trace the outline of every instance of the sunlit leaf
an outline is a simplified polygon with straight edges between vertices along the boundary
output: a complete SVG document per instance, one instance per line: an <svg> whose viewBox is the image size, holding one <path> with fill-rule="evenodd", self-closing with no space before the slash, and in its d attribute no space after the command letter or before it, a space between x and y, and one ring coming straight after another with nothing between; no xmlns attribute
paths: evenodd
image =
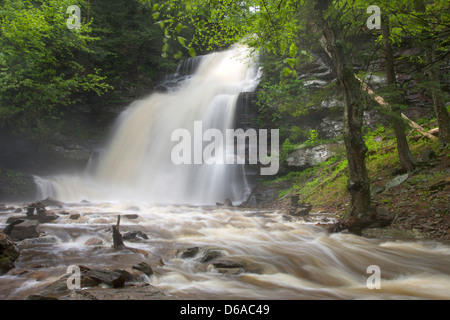
<svg viewBox="0 0 450 320"><path fill-rule="evenodd" d="M298 48L295 43L292 43L289 50L289 55L293 58L297 55L298 49Z"/></svg>
<svg viewBox="0 0 450 320"><path fill-rule="evenodd" d="M188 51L190 56L192 57L196 57L196 52L194 48L192 47L190 47Z"/></svg>

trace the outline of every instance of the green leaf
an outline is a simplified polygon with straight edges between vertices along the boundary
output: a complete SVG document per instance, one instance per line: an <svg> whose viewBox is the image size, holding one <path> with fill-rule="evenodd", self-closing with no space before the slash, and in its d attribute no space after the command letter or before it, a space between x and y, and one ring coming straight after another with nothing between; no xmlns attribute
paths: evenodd
<svg viewBox="0 0 450 320"><path fill-rule="evenodd" d="M204 30L205 28L205 22L203 21L199 21L197 25L197 28L200 30Z"/></svg>
<svg viewBox="0 0 450 320"><path fill-rule="evenodd" d="M288 58L283 61L286 63L288 63L291 68L294 68L296 60L295 62L295 59L291 58Z"/></svg>
<svg viewBox="0 0 450 320"><path fill-rule="evenodd" d="M183 24L179 23L178 24L175 28L175 31L179 33L185 28Z"/></svg>
<svg viewBox="0 0 450 320"><path fill-rule="evenodd" d="M283 72L283 76L287 77L292 74L292 70L288 68L284 68Z"/></svg>
<svg viewBox="0 0 450 320"><path fill-rule="evenodd" d="M164 29L165 25L163 21L158 21L157 24L161 27L159 28Z"/></svg>
<svg viewBox="0 0 450 320"><path fill-rule="evenodd" d="M181 51L178 51L177 53L172 56L176 59L181 59L183 55Z"/></svg>
<svg viewBox="0 0 450 320"><path fill-rule="evenodd" d="M160 14L159 12L156 12L152 14L153 19L155 19L155 20L159 18Z"/></svg>
<svg viewBox="0 0 450 320"><path fill-rule="evenodd" d="M289 55L293 58L297 55L298 49L298 47L294 44L296 43L292 43L289 50Z"/></svg>
<svg viewBox="0 0 450 320"><path fill-rule="evenodd" d="M169 39L171 38L170 33L169 35L169 30L170 29L166 28L164 30L164 36Z"/></svg>
<svg viewBox="0 0 450 320"><path fill-rule="evenodd" d="M187 45L185 43L186 39L182 37L178 36L177 39L179 43L183 46Z"/></svg>
<svg viewBox="0 0 450 320"><path fill-rule="evenodd" d="M190 56L192 57L196 57L196 52L194 48L190 47L188 51Z"/></svg>

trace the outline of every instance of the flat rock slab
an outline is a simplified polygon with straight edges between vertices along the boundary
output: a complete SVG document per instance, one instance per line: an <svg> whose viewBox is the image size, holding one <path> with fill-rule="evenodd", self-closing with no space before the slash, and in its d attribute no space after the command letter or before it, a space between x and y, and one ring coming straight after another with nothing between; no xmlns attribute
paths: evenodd
<svg viewBox="0 0 450 320"><path fill-rule="evenodd" d="M92 269L94 270L89 270L84 273L84 276L97 282L106 284L115 288L123 287L128 280L132 277L131 274L124 270L111 270L113 271L105 270L96 270Z"/></svg>
<svg viewBox="0 0 450 320"><path fill-rule="evenodd" d="M387 184L385 189L388 189L393 188L401 184L409 178L409 174L406 174L398 176L393 179Z"/></svg>
<svg viewBox="0 0 450 320"><path fill-rule="evenodd" d="M69 298L71 300L166 300L170 298L158 289L150 285L145 286L137 286L139 287L132 286L118 289L110 288L100 288L98 287L81 290L77 290L70 293Z"/></svg>
<svg viewBox="0 0 450 320"><path fill-rule="evenodd" d="M132 220L140 218L139 217L139 215L137 214L127 214L123 215L124 218Z"/></svg>
<svg viewBox="0 0 450 320"><path fill-rule="evenodd" d="M45 206L52 206L61 207L65 204L64 203L58 200L54 199L50 197L47 197L47 198L38 202L39 203L43 204Z"/></svg>
<svg viewBox="0 0 450 320"><path fill-rule="evenodd" d="M6 223L12 223L13 221L20 220L32 220L37 221L40 223L48 223L54 221L59 218L59 215L52 213L48 214L42 215L35 215L29 216L25 215L17 216L12 216L7 219Z"/></svg>
<svg viewBox="0 0 450 320"><path fill-rule="evenodd" d="M224 269L228 268L232 269L237 268L243 268L245 267L245 263L239 261L227 260L223 259L219 259L217 260L216 260L212 263L215 268L219 268Z"/></svg>
<svg viewBox="0 0 450 320"><path fill-rule="evenodd" d="M18 241L30 238L35 238L39 237L40 233L39 225L39 221L35 220L18 220L13 222L8 226L4 229L5 235L6 234L13 240L18 240Z"/></svg>

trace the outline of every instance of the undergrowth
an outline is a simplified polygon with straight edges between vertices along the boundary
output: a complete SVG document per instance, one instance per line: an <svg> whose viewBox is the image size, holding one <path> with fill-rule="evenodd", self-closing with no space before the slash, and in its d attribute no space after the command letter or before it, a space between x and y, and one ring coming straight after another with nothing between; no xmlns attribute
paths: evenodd
<svg viewBox="0 0 450 320"><path fill-rule="evenodd" d="M349 194L346 188L348 177L348 162L346 158L344 147L341 143L341 147L335 150L335 155L324 162L313 167L300 172L291 172L268 183L287 182L290 188L279 191L279 199L289 194L299 194L299 202L310 202L317 211L333 209L336 213L342 213L346 211L350 198ZM392 129L380 126L367 133L364 138L368 149L366 157L366 165L371 183L371 188L377 185L383 186L395 177L396 173L401 166L398 156L395 136ZM431 172L422 172L423 164L419 164L415 172L411 173L409 178L405 185L418 185L440 176L448 175L448 171ZM437 154L441 152L438 143L425 139L421 139L418 141L410 140L410 148L414 158L419 159L422 152L426 149L430 149Z"/></svg>

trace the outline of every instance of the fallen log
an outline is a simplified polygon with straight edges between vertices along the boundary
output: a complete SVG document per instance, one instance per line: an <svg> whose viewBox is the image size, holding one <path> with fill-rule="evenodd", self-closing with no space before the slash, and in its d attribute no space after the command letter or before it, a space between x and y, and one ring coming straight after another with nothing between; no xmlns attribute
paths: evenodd
<svg viewBox="0 0 450 320"><path fill-rule="evenodd" d="M425 137L424 135L416 135L411 137L408 139L415 141L417 141ZM427 132L431 134L435 135L433 134L438 134L439 130L439 128L435 128L430 130ZM411 133L417 130L413 129Z"/></svg>
<svg viewBox="0 0 450 320"><path fill-rule="evenodd" d="M346 230L351 233L361 236L362 232L362 229L366 228L373 227L383 228L391 224L393 217L383 214L371 213L369 216L361 218L351 216L346 218L342 218L335 223L330 225L327 225L325 229L330 233L337 233Z"/></svg>
<svg viewBox="0 0 450 320"><path fill-rule="evenodd" d="M363 90L364 90L370 94L377 103L384 107L389 107L389 103L386 102L381 96L376 94L364 81L357 76L355 74L355 78L361 82ZM419 125L410 119L405 115L401 113L402 118L407 121L408 124L417 131L431 140L437 140L438 138L429 133L423 128Z"/></svg>
<svg viewBox="0 0 450 320"><path fill-rule="evenodd" d="M426 131L426 130L416 123L408 118L407 116L402 113L402 118L406 120L412 128L413 128L424 136L430 139L431 140L437 140L438 138L432 134ZM433 130L435 130L434 128Z"/></svg>

